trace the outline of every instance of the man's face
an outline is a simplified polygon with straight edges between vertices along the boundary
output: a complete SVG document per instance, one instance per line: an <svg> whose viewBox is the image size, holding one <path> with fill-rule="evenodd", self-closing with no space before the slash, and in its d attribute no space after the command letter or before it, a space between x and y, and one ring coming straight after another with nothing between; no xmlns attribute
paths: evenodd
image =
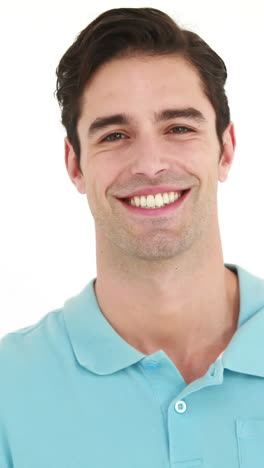
<svg viewBox="0 0 264 468"><path fill-rule="evenodd" d="M223 139L225 146L220 163L220 145L217 137L215 124L216 118L213 107L205 95L197 72L182 57L142 57L138 56L113 60L100 68L84 90L81 116L77 128L80 141L82 174L78 171L74 151L66 138L66 162L69 173L79 192L87 194L88 202L95 221L97 242L128 255L149 260L159 260L176 256L191 248L211 243L217 231L217 182L225 180L233 157L234 136L232 123L226 130ZM158 208L150 208L146 203L153 205L154 196L157 203L163 205ZM110 121L100 121L103 117L118 116ZM170 192L176 194L173 200L172 195L161 195Z"/></svg>

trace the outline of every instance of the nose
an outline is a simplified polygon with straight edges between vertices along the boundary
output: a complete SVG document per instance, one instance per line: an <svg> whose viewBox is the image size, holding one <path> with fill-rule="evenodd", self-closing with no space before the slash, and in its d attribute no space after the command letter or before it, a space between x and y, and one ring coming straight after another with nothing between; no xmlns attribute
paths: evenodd
<svg viewBox="0 0 264 468"><path fill-rule="evenodd" d="M133 175L138 174L144 175L150 178L154 177L161 172L167 170L169 166L168 156L164 150L155 138L151 137L145 138L140 140L133 148L133 161L131 167L131 171Z"/></svg>

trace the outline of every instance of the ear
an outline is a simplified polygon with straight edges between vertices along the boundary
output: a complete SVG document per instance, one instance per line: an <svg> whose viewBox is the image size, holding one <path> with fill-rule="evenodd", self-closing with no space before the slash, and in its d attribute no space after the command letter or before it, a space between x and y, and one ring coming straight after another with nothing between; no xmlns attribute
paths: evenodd
<svg viewBox="0 0 264 468"><path fill-rule="evenodd" d="M67 171L71 180L81 194L85 194L86 193L85 186L85 180L83 175L78 165L78 163L76 155L72 146L67 136L64 141L65 155L65 163Z"/></svg>
<svg viewBox="0 0 264 468"><path fill-rule="evenodd" d="M223 151L219 162L218 173L218 181L223 182L226 180L234 158L234 154L235 150L236 142L234 127L233 122L230 122L228 126L225 130L223 134Z"/></svg>

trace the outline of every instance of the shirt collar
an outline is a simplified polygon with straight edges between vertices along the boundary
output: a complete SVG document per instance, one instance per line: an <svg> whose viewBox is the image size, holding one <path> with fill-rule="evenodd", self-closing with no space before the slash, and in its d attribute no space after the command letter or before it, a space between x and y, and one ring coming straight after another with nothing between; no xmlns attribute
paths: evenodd
<svg viewBox="0 0 264 468"><path fill-rule="evenodd" d="M80 364L96 374L103 375L114 373L135 363L146 356L140 352L126 342L113 328L102 313L96 298L94 290L94 286L95 278L81 291L80 294L68 300L64 305L63 312L65 323L75 356Z"/></svg>
<svg viewBox="0 0 264 468"><path fill-rule="evenodd" d="M227 264L226 266L232 270L237 272L239 280L240 306L240 310L237 330L221 357L224 368L237 372L264 377L264 285L264 280L255 276L238 266Z"/></svg>
<svg viewBox="0 0 264 468"><path fill-rule="evenodd" d="M127 343L113 328L102 313L96 298L94 290L94 278L78 295L66 301L63 310L63 314L67 330L75 356L80 365L97 374L104 375L113 373L136 363L147 356ZM235 371L264 377L264 338L264 280L256 277L237 265L225 264L228 268L237 273L239 281L240 307L238 329L227 347L220 357L224 368Z"/></svg>

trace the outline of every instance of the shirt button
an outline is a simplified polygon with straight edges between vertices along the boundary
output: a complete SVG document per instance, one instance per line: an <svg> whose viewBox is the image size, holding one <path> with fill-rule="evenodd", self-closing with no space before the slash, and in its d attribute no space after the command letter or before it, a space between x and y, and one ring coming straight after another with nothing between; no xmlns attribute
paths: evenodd
<svg viewBox="0 0 264 468"><path fill-rule="evenodd" d="M187 407L186 403L182 400L177 402L176 402L175 406L175 410L179 413L184 413L186 411Z"/></svg>
<svg viewBox="0 0 264 468"><path fill-rule="evenodd" d="M152 369L154 370L158 368L159 366L159 362L154 360L148 360L150 361L146 361L144 364L147 369Z"/></svg>

